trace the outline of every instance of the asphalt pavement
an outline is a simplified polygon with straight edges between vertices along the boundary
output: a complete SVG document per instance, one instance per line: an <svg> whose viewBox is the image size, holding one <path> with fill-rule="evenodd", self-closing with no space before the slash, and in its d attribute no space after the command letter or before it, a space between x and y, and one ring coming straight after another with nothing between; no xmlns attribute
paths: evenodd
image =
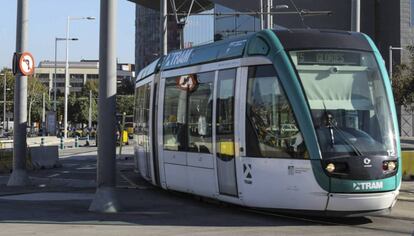
<svg viewBox="0 0 414 236"><path fill-rule="evenodd" d="M253 210L198 198L185 194L165 191L154 187L141 179L133 169L132 147L123 148L125 154L117 157L117 196L122 206L122 212L110 214L89 212L88 209L94 195L96 184L96 147L86 147L75 149L65 149L60 152L62 168L31 171L29 174L33 185L26 187L6 187L8 175L0 175L0 235L61 235L164 235L273 235L414 235L414 182L403 182L400 199L390 216L349 218L343 219L308 217L259 212Z"/></svg>

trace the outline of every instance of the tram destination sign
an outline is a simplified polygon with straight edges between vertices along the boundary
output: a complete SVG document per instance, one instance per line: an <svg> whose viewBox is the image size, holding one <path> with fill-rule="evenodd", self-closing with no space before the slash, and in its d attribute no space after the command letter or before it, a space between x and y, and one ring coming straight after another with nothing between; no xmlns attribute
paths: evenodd
<svg viewBox="0 0 414 236"><path fill-rule="evenodd" d="M361 58L360 54L356 52L336 51L303 51L297 53L298 57L298 65L334 65L339 66L344 65L355 66L359 66L361 63Z"/></svg>

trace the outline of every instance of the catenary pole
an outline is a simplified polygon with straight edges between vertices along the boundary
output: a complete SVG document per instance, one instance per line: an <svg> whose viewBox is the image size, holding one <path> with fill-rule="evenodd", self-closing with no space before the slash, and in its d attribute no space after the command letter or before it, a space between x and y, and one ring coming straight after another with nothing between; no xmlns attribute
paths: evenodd
<svg viewBox="0 0 414 236"><path fill-rule="evenodd" d="M30 181L27 174L26 167L27 137L26 139L27 129L27 76L17 75L15 79L14 108L14 132L13 136L14 140L13 155L13 171L8 181L8 186L23 186L28 185ZM16 36L16 52L21 53L27 50L28 40L28 0L17 0L17 13Z"/></svg>
<svg viewBox="0 0 414 236"><path fill-rule="evenodd" d="M260 14L261 30L264 30L264 14L263 16L264 9L263 4L264 6L263 1L265 0L260 0L260 13L262 14Z"/></svg>
<svg viewBox="0 0 414 236"><path fill-rule="evenodd" d="M360 32L360 11L361 9L360 4L360 0L352 0L352 6L351 23L351 30L353 31Z"/></svg>
<svg viewBox="0 0 414 236"><path fill-rule="evenodd" d="M168 51L168 32L167 19L168 13L167 4L167 0L160 0L160 23L161 43L160 48L162 55L167 55Z"/></svg>
<svg viewBox="0 0 414 236"><path fill-rule="evenodd" d="M98 135L99 141L97 167L97 190L89 210L96 212L117 212L120 208L117 198L115 189L116 185L116 98L116 76L117 72L116 63L116 22L117 0L101 0L100 11L100 43L99 56L100 64L99 73L100 77L99 90L99 104L98 127Z"/></svg>

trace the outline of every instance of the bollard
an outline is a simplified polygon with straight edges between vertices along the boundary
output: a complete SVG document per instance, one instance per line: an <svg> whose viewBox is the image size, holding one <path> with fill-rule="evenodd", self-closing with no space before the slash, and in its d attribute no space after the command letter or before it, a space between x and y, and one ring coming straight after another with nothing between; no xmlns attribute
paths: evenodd
<svg viewBox="0 0 414 236"><path fill-rule="evenodd" d="M44 137L42 137L41 140L40 146L44 146Z"/></svg>
<svg viewBox="0 0 414 236"><path fill-rule="evenodd" d="M75 148L78 148L78 136L76 136L75 139Z"/></svg>
<svg viewBox="0 0 414 236"><path fill-rule="evenodd" d="M64 149L64 146L63 137L60 137L60 149Z"/></svg>

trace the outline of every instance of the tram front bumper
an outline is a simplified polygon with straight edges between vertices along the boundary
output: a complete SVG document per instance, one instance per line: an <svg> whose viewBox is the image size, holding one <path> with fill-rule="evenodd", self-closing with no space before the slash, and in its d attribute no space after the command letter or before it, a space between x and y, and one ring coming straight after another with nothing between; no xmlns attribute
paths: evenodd
<svg viewBox="0 0 414 236"><path fill-rule="evenodd" d="M351 211L349 212L370 211L376 211L385 209L392 208L396 202L399 191L392 191L390 192L373 193L353 194L341 194L333 193L329 194L328 204L326 210L329 211L339 211L344 212Z"/></svg>

